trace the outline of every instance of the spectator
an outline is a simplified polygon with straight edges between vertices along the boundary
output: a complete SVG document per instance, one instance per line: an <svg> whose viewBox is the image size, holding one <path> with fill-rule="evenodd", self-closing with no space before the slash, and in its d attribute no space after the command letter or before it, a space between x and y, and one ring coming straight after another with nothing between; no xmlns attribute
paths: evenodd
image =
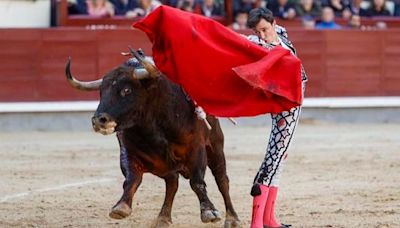
<svg viewBox="0 0 400 228"><path fill-rule="evenodd" d="M86 0L87 4L88 14L92 16L106 17L115 15L114 14L114 9L112 4L107 0Z"/></svg>
<svg viewBox="0 0 400 228"><path fill-rule="evenodd" d="M322 10L321 20L322 20L321 22L317 24L315 28L318 29L340 29L341 27L340 25L336 24L334 20L335 18L334 12L332 8L328 7L324 7Z"/></svg>
<svg viewBox="0 0 400 228"><path fill-rule="evenodd" d="M241 30L248 29L247 25L248 13L247 11L242 10L237 13L235 18L235 22L231 25L232 29L237 30Z"/></svg>
<svg viewBox="0 0 400 228"><path fill-rule="evenodd" d="M288 0L270 0L272 1L268 3L267 8L271 10L274 16L278 17L282 19L294 19L296 16L295 5L288 2Z"/></svg>
<svg viewBox="0 0 400 228"><path fill-rule="evenodd" d="M178 4L179 0L160 0L160 3L163 4L176 8L181 8L177 6L179 5Z"/></svg>
<svg viewBox="0 0 400 228"><path fill-rule="evenodd" d="M361 14L360 16L365 16L369 17L376 16L391 16L390 12L386 7L386 0L373 0L371 3L371 4L367 10L366 9L365 14Z"/></svg>
<svg viewBox="0 0 400 228"><path fill-rule="evenodd" d="M248 12L254 8L256 7L256 1L254 0L233 0L233 8L235 16L239 11L244 11Z"/></svg>
<svg viewBox="0 0 400 228"><path fill-rule="evenodd" d="M354 14L357 15L365 15L365 9L361 7L361 2L362 4L363 0L353 0L352 3L351 7L351 11L354 16Z"/></svg>
<svg viewBox="0 0 400 228"><path fill-rule="evenodd" d="M333 9L334 13L336 17L342 17L345 19L350 19L351 15L352 15L351 11L352 5L351 7L351 2L348 0L328 0L327 4L323 5L326 6L328 6Z"/></svg>
<svg viewBox="0 0 400 228"><path fill-rule="evenodd" d="M195 4L194 0L182 0L177 2L177 8L181 9L181 10L189 12L193 12L194 10Z"/></svg>
<svg viewBox="0 0 400 228"><path fill-rule="evenodd" d="M394 8L394 16L400 16L400 0L395 0L393 1L395 5Z"/></svg>
<svg viewBox="0 0 400 228"><path fill-rule="evenodd" d="M67 1L68 5L68 13L69 15L80 14L87 14L87 5L86 0L69 0Z"/></svg>
<svg viewBox="0 0 400 228"><path fill-rule="evenodd" d="M204 0L202 4L200 4L199 11L201 14L207 17L216 16L221 16L223 15L223 11L221 5L215 2L215 0Z"/></svg>
<svg viewBox="0 0 400 228"><path fill-rule="evenodd" d="M138 2L135 0L110 0L110 1L114 6L115 11L115 15L123 15L123 16L127 15L128 12L133 10L138 7Z"/></svg>
<svg viewBox="0 0 400 228"><path fill-rule="evenodd" d="M314 18L320 17L321 15L321 5L313 0L300 0L300 4L296 6L296 15L301 17L310 16Z"/></svg>
<svg viewBox="0 0 400 228"><path fill-rule="evenodd" d="M315 29L315 19L311 16L307 15L302 18L302 24L304 29L311 30Z"/></svg>
<svg viewBox="0 0 400 228"><path fill-rule="evenodd" d="M133 10L128 12L126 16L130 18L141 17L146 16L154 10L159 6L162 4L157 0L139 0L139 7L138 7Z"/></svg>
<svg viewBox="0 0 400 228"><path fill-rule="evenodd" d="M379 30L383 30L387 29L388 26L387 26L386 22L382 21L378 21L377 23L376 21L375 28Z"/></svg>
<svg viewBox="0 0 400 228"><path fill-rule="evenodd" d="M353 29L361 29L361 17L359 15L355 14L353 15L352 15L350 19L348 24L348 28Z"/></svg>

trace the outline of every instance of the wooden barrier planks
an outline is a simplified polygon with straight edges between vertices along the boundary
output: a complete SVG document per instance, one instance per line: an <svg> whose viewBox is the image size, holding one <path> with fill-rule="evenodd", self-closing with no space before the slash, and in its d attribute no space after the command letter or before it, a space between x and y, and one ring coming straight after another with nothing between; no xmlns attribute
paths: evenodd
<svg viewBox="0 0 400 228"><path fill-rule="evenodd" d="M385 91L385 95L398 95L400 92L400 66L399 68L400 62L400 32L395 32L391 33L382 33L383 38L383 42L382 65L381 76L382 84L382 90Z"/></svg>
<svg viewBox="0 0 400 228"><path fill-rule="evenodd" d="M288 33L289 38L293 43L296 48L298 56L302 61L304 67L308 76L309 80L307 83L306 92L306 96L324 96L326 91L325 86L324 77L325 73L325 69L324 65L325 57L324 53L326 52L325 36L324 33L317 31L297 30L293 31L289 30Z"/></svg>
<svg viewBox="0 0 400 228"><path fill-rule="evenodd" d="M325 55L327 56L325 68L326 68L325 80L327 92L330 94L339 94L342 96L361 96L364 94L368 94L372 96L382 95L382 91L379 89L380 85L380 75L381 67L380 54L382 47L380 35L374 35L374 32L370 31L363 32L357 31L338 31L333 33L326 33L326 41L327 47Z"/></svg>
<svg viewBox="0 0 400 228"><path fill-rule="evenodd" d="M90 30L75 28L58 28L56 29L14 29L0 30L0 101L50 101L73 100L93 100L98 99L98 92L81 92L70 87L65 80L64 69L68 56L72 56L72 73L81 80L92 80L100 78L108 71L122 63L127 58L120 55L120 51L127 51L129 45L135 48L143 48L147 55L151 55L151 45L144 33L138 30L126 29L102 30ZM307 85L306 96L311 97L364 96L400 96L400 90L400 30L374 31L310 31L298 29L289 29L289 36L298 50L298 54L304 65L309 78Z"/></svg>

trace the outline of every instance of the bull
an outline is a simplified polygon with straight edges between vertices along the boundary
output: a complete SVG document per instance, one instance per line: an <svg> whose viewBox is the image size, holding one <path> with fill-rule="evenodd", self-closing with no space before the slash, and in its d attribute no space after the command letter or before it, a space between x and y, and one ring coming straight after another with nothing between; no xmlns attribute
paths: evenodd
<svg viewBox="0 0 400 228"><path fill-rule="evenodd" d="M79 81L71 73L70 66L71 62L69 58L66 67L66 76L70 84L77 89L89 91L100 90L100 102L92 119L93 129L97 132L107 135L115 132L120 145L120 167L125 179L123 185L123 193L120 199L112 208L109 217L116 219L122 219L132 214L132 202L134 195L142 181L143 174L149 172L165 180L166 190L164 203L154 224L155 228L168 226L172 223L171 210L174 198L178 188L178 180L179 174L190 181L190 186L199 199L200 207L201 221L205 223L221 221L220 214L208 197L204 178L207 165L214 177L225 204L226 213L224 227L239 227L240 222L232 204L229 192L229 181L226 171L226 163L223 149L224 137L218 119L213 116L207 116L207 121L211 126L211 130L195 115L195 106L180 86L167 79L143 53L131 50L132 58L108 73L101 79L88 82Z"/></svg>

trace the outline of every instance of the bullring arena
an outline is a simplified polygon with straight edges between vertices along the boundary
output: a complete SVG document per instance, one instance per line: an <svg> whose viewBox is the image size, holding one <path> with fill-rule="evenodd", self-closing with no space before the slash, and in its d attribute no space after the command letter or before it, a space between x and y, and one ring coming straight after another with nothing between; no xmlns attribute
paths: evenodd
<svg viewBox="0 0 400 228"><path fill-rule="evenodd" d="M1 197L0 202L0 227L149 227L158 214L164 197L164 181L150 174L146 174L143 181L134 198L132 215L125 220L114 220L108 217L109 210L120 197L123 179L119 167L119 150L115 136L103 136L90 131L62 132L33 132L1 133L0 152ZM282 178L282 193L278 198L278 215L281 220L299 227L400 227L400 185L398 178L400 167L398 152L400 145L399 124L358 124L303 121L299 126L288 164ZM251 197L249 193L253 177L263 156L268 125L256 126L249 124L234 126L224 121L223 127L226 143L225 149L232 200L244 227L248 227L251 215ZM223 221L213 224L202 224L200 220L199 203L187 180L180 177L180 186L174 202L172 214L173 227L223 227ZM206 181L210 198L222 213L224 209L223 200L208 169L206 176Z"/></svg>
<svg viewBox="0 0 400 228"><path fill-rule="evenodd" d="M99 96L97 92L83 92L75 90L67 83L64 73L67 57L72 56L74 76L84 81L97 79L127 59L119 53L127 51L127 47L142 48L147 55L153 54L151 44L144 33L131 28L132 20L119 16L103 18L67 15L67 0L25 1L30 6L20 14L26 16L26 23L33 23L43 8L51 6L56 15L43 13L43 17L52 17L52 26L47 18L44 26L20 24L3 25L16 3L21 7L24 1L2 0L0 6L0 227L133 227L144 228L151 227L159 212L164 199L165 185L163 180L150 174L145 174L141 185L134 196L131 215L123 220L111 219L108 215L111 208L121 197L123 178L119 165L119 147L115 135L103 136L92 131L91 118L98 104ZM331 227L336 228L400 228L400 88L400 18L362 18L363 30L308 30L301 27L301 20L279 21L288 31L290 37L297 49L309 77L302 114L281 180L281 186L277 203L277 218L295 228ZM263 159L270 129L270 116L259 116L251 118L237 118L238 125L234 126L227 119L221 118L225 139L225 153L232 201L243 227L250 227L252 200L250 192L254 177ZM223 220L213 224L201 222L199 203L187 180L180 176L178 190L172 209L172 228L223 227ZM211 172L207 169L206 180L209 197L224 217L225 207ZM223 17L212 18L226 25L233 20L232 9ZM386 29L378 30L372 25L382 21L387 25ZM225 0L225 8L232 7L232 0ZM242 30L242 34L250 34L252 30ZM338 23L345 25L346 21L339 19Z"/></svg>

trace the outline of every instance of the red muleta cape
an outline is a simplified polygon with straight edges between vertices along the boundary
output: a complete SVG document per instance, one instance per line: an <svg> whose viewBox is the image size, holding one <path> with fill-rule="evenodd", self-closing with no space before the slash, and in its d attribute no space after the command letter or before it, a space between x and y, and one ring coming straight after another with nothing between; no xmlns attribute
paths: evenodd
<svg viewBox="0 0 400 228"><path fill-rule="evenodd" d="M210 114L221 117L253 116L266 113L278 113L301 104L302 100L301 75L301 62L287 50L281 47L268 50L250 42L245 38L215 21L202 16L186 12L167 6L160 6L153 12L132 26L145 32L153 44L153 57L156 65L160 71L173 81L181 85L194 100Z"/></svg>

